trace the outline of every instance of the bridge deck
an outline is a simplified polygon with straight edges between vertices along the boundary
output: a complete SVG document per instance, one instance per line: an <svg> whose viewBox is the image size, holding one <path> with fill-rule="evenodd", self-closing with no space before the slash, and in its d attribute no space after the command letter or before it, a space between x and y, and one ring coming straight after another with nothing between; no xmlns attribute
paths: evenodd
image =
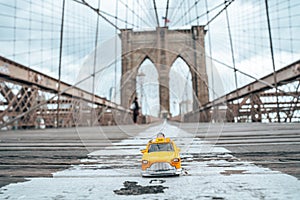
<svg viewBox="0 0 300 200"><path fill-rule="evenodd" d="M115 142L127 138L133 137L143 130L148 129L150 125L136 126L129 125L120 127L82 127L75 131L75 128L59 129L33 130L24 130L0 132L0 142L1 159L0 172L1 186L16 181L20 181L25 177L51 177L52 172L67 168L71 165L84 164L79 160L87 157L88 153L111 146ZM236 157L256 163L260 165L281 171L295 176L300 178L300 170L299 166L300 162L300 124L224 124L224 126L219 124L200 124L189 123L185 124L177 124L180 128L189 132L194 133L194 137L226 148L232 152Z"/></svg>

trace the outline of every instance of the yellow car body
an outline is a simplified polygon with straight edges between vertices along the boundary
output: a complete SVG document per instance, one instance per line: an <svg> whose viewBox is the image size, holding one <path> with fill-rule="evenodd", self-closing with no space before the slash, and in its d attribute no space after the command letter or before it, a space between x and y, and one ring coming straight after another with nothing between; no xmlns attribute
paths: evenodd
<svg viewBox="0 0 300 200"><path fill-rule="evenodd" d="M142 176L165 176L180 175L181 171L181 164L180 153L179 155L180 150L173 141L169 138L155 138L157 139L150 140L147 145L145 149L140 151L143 153L142 160Z"/></svg>

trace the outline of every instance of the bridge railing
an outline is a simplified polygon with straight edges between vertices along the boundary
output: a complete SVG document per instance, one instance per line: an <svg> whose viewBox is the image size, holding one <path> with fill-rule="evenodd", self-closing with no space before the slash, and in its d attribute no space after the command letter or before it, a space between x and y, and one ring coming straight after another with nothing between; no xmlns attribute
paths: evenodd
<svg viewBox="0 0 300 200"><path fill-rule="evenodd" d="M118 123L126 124L131 122L131 111L106 99L85 91L77 87L61 82L60 91L58 91L58 80L0 56L0 93L1 97L0 106L0 127L6 129L13 128L54 127L88 126L95 125L110 125Z"/></svg>
<svg viewBox="0 0 300 200"><path fill-rule="evenodd" d="M277 83L278 87L276 93L275 83L273 78L274 74L272 73L243 87L233 91L223 96L218 98L199 108L199 110L188 113L184 117L184 121L216 121L239 122L300 122L300 60L299 60L281 69L276 71Z"/></svg>

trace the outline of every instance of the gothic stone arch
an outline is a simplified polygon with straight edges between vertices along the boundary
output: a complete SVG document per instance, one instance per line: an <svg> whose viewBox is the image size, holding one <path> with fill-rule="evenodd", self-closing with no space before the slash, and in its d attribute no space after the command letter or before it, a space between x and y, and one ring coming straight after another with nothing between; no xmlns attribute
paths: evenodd
<svg viewBox="0 0 300 200"><path fill-rule="evenodd" d="M170 30L166 27L160 27L153 31L133 32L133 29L123 29L120 35L122 43L122 67L121 90L121 103L124 107L128 107L136 94L136 78L138 70L145 58L149 58L154 64L158 72L159 78L160 111L170 111L169 104L169 72L172 65L175 60L180 57L186 62L189 67L192 74L192 79L193 89L196 95L194 102L199 102L199 104L194 104L194 111L201 105L207 104L209 100L207 75L205 61L204 38L206 32L203 26L194 26L190 29L186 30Z"/></svg>

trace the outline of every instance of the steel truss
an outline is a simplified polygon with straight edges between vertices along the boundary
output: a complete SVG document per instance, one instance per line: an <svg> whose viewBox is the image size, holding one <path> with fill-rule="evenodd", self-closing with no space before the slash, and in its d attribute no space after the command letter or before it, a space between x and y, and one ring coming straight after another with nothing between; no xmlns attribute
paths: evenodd
<svg viewBox="0 0 300 200"><path fill-rule="evenodd" d="M300 60L290 65L277 71L276 72L278 88L276 93L275 84L272 78L273 73L228 94L215 100L202 108L203 111L211 108L211 113L216 111L226 113L226 117L224 119L228 122L300 122ZM279 112L280 117L278 120L277 111ZM278 105L277 102L277 97L278 99Z"/></svg>
<svg viewBox="0 0 300 200"><path fill-rule="evenodd" d="M253 93L245 97L233 102L228 102L227 105L226 120L229 122L278 122L277 111L277 107L276 94L279 100L279 104L280 122L300 122L300 103L299 99L300 93L299 87L300 81L297 80L289 84L289 86L293 86L295 90L285 93L275 93L274 90L268 90L263 92Z"/></svg>
<svg viewBox="0 0 300 200"><path fill-rule="evenodd" d="M94 95L71 85L62 82L61 87L60 98L58 98L57 84L57 80L46 75L28 68L5 58L0 57L0 125L1 129L24 128L63 127L81 126L104 125L110 125L118 123L127 124L131 121L130 117L123 117L131 113L129 110L96 95Z"/></svg>

